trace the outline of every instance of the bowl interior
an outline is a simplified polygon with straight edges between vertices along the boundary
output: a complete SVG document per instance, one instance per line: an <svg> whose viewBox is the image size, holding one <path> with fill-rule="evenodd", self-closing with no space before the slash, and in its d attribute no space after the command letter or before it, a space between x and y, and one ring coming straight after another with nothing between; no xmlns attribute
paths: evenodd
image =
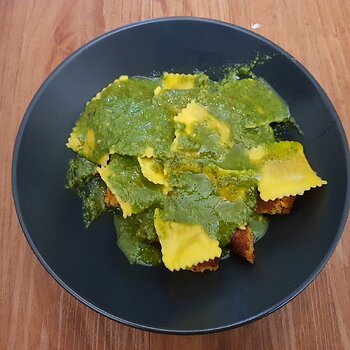
<svg viewBox="0 0 350 350"><path fill-rule="evenodd" d="M13 172L13 188L16 207L24 231L34 251L46 268L68 291L99 312L130 325L153 330L182 333L212 331L240 325L260 317L281 306L305 287L313 278L328 259L341 233L347 213L348 150L345 137L336 113L322 90L305 69L282 50L266 40L245 30L218 22L192 19L168 19L137 24L106 34L77 51L56 70L43 85L29 107L19 133L14 155ZM117 247L112 215L106 215L86 230L83 226L80 200L72 193L64 189L67 160L74 155L65 146L68 135L87 101L106 85L120 75L151 75L156 72L169 71L190 73L195 69L206 71L214 79L222 75L222 67L228 64L252 61L257 53L272 55L273 59L255 69L256 73L265 78L288 103L292 114L303 131L304 136L291 131L290 137L303 143L306 154L312 166L322 178L328 180L328 186L311 191L297 200L291 216L272 218L267 235L256 244L256 264L252 266L232 257L223 261L220 268L216 273L194 274L190 272L171 273L163 268L150 268L130 265Z"/></svg>

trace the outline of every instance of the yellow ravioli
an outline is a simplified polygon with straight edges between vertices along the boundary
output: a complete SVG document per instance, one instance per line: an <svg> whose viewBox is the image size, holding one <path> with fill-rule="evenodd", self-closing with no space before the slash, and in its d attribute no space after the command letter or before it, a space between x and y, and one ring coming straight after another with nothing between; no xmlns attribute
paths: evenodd
<svg viewBox="0 0 350 350"><path fill-rule="evenodd" d="M171 145L171 149L173 152L180 153L188 158L195 158L203 156L205 157L211 154L209 157L219 158L223 154L232 146L231 133L229 126L215 117L199 104L192 101L177 115L173 118L176 124L175 137Z"/></svg>
<svg viewBox="0 0 350 350"><path fill-rule="evenodd" d="M81 142L77 136L74 129L73 129L72 133L71 133L67 143L66 144L67 147L73 150L73 151L78 153L81 150L82 146Z"/></svg>
<svg viewBox="0 0 350 350"><path fill-rule="evenodd" d="M85 136L85 141L83 145L81 142L73 129L73 131L70 136L66 145L69 148L76 152L81 152L88 160L94 150L96 143L94 131L91 129L89 130L88 130Z"/></svg>
<svg viewBox="0 0 350 350"><path fill-rule="evenodd" d="M136 158L114 154L107 166L97 169L102 179L110 190L114 195L119 203L123 213L124 218L141 212L153 205L160 202L164 196L162 193L162 186L157 185L148 181L142 174L139 164Z"/></svg>
<svg viewBox="0 0 350 350"><path fill-rule="evenodd" d="M160 216L160 210L156 208L154 222L157 234L162 247L162 259L166 267L171 271L185 269L202 262L221 256L221 249L217 240L210 238L202 226L198 224L185 224L167 221L163 221Z"/></svg>
<svg viewBox="0 0 350 350"><path fill-rule="evenodd" d="M150 158L146 157L138 157L138 161L140 165L143 176L147 178L150 181L156 184L160 184L164 185L167 181L166 182L166 177L164 173L164 167L155 159L151 157Z"/></svg>
<svg viewBox="0 0 350 350"><path fill-rule="evenodd" d="M313 171L304 154L302 145L299 142L285 141L272 144L266 147L266 154L261 149L250 151L255 157L258 153L262 157L256 161L262 161L261 168L261 177L258 185L258 189L260 193L260 197L265 201L272 200L288 196L302 195L307 190L327 184L327 181L323 180Z"/></svg>
<svg viewBox="0 0 350 350"><path fill-rule="evenodd" d="M176 89L183 90L190 89L194 88L195 85L196 75L186 74L164 73L163 78L163 88L166 89Z"/></svg>
<svg viewBox="0 0 350 350"><path fill-rule="evenodd" d="M118 194L113 191L112 191L118 202L123 213L123 217L125 218L130 216L136 212L128 202L122 200ZM108 168L104 167L105 168L98 168L97 170L101 177L104 182L106 183L107 187L111 189L113 186L112 182L110 180L112 173Z"/></svg>
<svg viewBox="0 0 350 350"><path fill-rule="evenodd" d="M166 194L170 191L171 187L165 174L164 166L156 159L152 157L138 157L138 160L141 170L142 173L145 178L155 184L159 184L164 186L164 188L163 193Z"/></svg>
<svg viewBox="0 0 350 350"><path fill-rule="evenodd" d="M105 87L92 98L87 104L92 101L98 100L101 99L101 94L108 88L114 84L112 83L123 82L124 82L128 80L129 79L127 75L121 75L118 79L114 80L114 82L109 84Z"/></svg>
<svg viewBox="0 0 350 350"><path fill-rule="evenodd" d="M185 125L185 132L189 135L193 135L193 126L196 124L200 124L204 126L209 129L215 130L219 134L220 140L224 146L233 146L230 137L230 128L224 123L220 121L208 112L205 108L194 102L191 102L178 115L174 117L174 121L181 123Z"/></svg>

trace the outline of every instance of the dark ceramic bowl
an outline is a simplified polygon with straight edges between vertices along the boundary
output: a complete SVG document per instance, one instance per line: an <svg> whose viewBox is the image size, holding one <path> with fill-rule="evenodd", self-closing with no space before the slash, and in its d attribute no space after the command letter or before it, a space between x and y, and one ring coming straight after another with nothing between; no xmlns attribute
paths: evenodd
<svg viewBox="0 0 350 350"><path fill-rule="evenodd" d="M300 293L316 276L325 265L340 238L347 217L349 204L349 153L346 138L338 117L331 103L320 86L305 68L281 48L254 33L226 23L196 18L166 18L133 24L110 32L90 42L71 55L50 75L34 97L27 110L18 134L14 151L12 176L14 200L20 223L27 239L36 256L51 275L64 289L90 308L112 319L128 325L152 331L183 334L212 332L239 326L256 320L278 309ZM303 131L304 136L292 131L288 136L303 143L310 163L320 176L328 181L328 185L309 192L297 200L291 216L272 218L267 235L256 244L257 263L253 266L234 258L224 260L216 273L195 274L187 271L172 273L162 267L152 268L130 265L117 246L112 217L108 214L99 220L87 231L83 226L80 200L72 193L64 189L67 161L73 154L65 146L68 135L88 100L109 83L121 74L145 76L164 71L191 72L195 69L206 71L214 78L220 77L223 65L252 61L257 53L272 55L273 59L255 69L256 73L266 79L288 103L292 114Z"/></svg>

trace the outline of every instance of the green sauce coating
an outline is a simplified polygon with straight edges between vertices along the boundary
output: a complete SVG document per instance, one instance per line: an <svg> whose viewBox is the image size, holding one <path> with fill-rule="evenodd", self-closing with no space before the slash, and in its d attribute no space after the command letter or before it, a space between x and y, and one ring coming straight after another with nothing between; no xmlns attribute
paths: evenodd
<svg viewBox="0 0 350 350"><path fill-rule="evenodd" d="M290 122L289 108L268 83L253 74L250 66L239 66L229 70L220 82L211 81L203 72L192 76L181 76L176 79L182 87L166 89L165 78L149 78L139 77L115 80L87 104L71 135L72 141L68 144L80 157L70 161L67 177L67 188L75 190L83 200L83 218L87 226L100 215L111 208L106 207L104 200L107 185L114 195L127 205L132 215L123 219L120 211L115 211L114 220L118 238L118 246L131 263L147 265L160 265L162 258L160 246L154 225L154 210L160 208L163 220L186 224L200 224L209 236L219 241L223 256L227 254L230 241L235 230L250 225L256 242L266 233L268 220L255 212L257 196L258 166L248 158L251 147L274 143L276 139L271 124ZM167 193L163 185L155 184L145 178L136 157L154 157L155 162L149 170L158 173L164 171L169 188ZM206 110L211 116L197 119L189 125L173 120L192 103ZM229 135L225 144L225 132ZM103 179L95 175L98 171ZM178 142L174 147L175 136Z"/></svg>
<svg viewBox="0 0 350 350"><path fill-rule="evenodd" d="M120 213L114 215L114 221L118 238L118 245L121 250L128 259L130 263L135 263L154 266L161 264L161 254L159 246L156 241L158 241L153 222L153 215L154 210L147 210L142 213L136 214L129 218L123 219Z"/></svg>
<svg viewBox="0 0 350 350"><path fill-rule="evenodd" d="M67 181L66 188L75 191L82 200L82 204L83 218L85 226L89 227L94 220L104 213L110 210L106 205L104 201L106 186L99 176L97 178L97 166L85 159L78 157L69 161L69 166L67 172Z"/></svg>

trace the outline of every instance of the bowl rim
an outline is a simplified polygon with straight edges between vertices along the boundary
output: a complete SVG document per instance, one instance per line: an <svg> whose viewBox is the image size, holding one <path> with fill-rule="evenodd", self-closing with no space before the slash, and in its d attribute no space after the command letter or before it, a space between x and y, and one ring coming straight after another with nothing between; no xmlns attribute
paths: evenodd
<svg viewBox="0 0 350 350"><path fill-rule="evenodd" d="M54 280L66 291L77 300L94 311L112 320L141 330L165 334L186 335L198 335L223 331L239 327L260 319L268 315L281 308L300 294L318 275L327 263L334 251L340 239L347 221L350 203L350 193L349 189L350 177L350 165L349 148L345 132L340 119L331 101L319 83L303 65L285 50L268 39L258 34L240 26L218 20L200 17L184 16L175 16L171 17L163 17L144 20L125 25L112 30L100 35L86 43L73 52L66 58L48 75L35 94L28 106L20 124L16 138L13 152L11 174L13 198L17 216L23 233L27 241L35 255L41 264ZM344 204L344 208L338 229L327 252L317 267L309 277L302 283L293 289L291 293L278 302L251 317L227 325L204 329L193 329L187 330L153 327L127 320L112 314L98 307L81 296L63 281L51 268L42 256L32 240L24 219L22 214L18 192L17 179L17 166L20 147L27 123L34 108L37 102L51 81L59 74L61 70L73 60L81 53L97 43L115 34L134 28L155 23L166 22L182 22L199 22L208 23L221 26L228 27L258 39L263 42L269 45L295 64L305 75L316 89L320 96L322 98L333 117L340 134L340 140L348 156L345 160L346 170L347 174L346 179L346 196Z"/></svg>

